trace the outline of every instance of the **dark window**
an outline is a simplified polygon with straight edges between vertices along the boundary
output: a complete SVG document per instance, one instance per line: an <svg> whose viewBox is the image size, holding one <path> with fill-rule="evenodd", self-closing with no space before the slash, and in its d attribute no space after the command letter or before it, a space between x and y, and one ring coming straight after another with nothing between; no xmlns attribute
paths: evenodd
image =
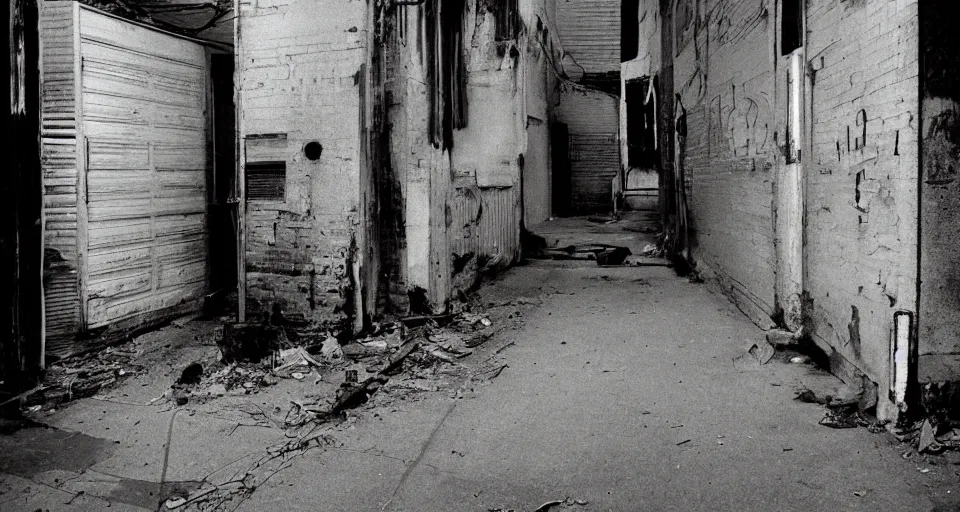
<svg viewBox="0 0 960 512"><path fill-rule="evenodd" d="M636 58L638 54L639 36L639 0L623 0L621 6L621 62L625 62Z"/></svg>
<svg viewBox="0 0 960 512"><path fill-rule="evenodd" d="M802 10L802 4L803 0L783 0L782 7L781 32L781 55L788 55L803 45Z"/></svg>
<svg viewBox="0 0 960 512"><path fill-rule="evenodd" d="M246 198L251 201L285 201L286 163L282 161L272 161L270 162L248 162L245 167L246 187Z"/></svg>

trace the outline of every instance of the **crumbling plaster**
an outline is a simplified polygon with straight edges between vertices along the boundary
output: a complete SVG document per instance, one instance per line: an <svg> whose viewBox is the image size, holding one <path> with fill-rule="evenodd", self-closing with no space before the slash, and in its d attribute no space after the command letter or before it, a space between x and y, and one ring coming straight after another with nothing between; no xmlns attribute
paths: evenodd
<svg viewBox="0 0 960 512"><path fill-rule="evenodd" d="M353 315L358 213L360 197L360 83L366 48L366 3L348 0L284 0L241 2L239 6L237 53L237 95L242 162L279 160L286 163L285 200L276 202L246 201L245 241L247 310L252 316L279 308L286 317L312 321L347 320ZM306 160L302 150L309 141L319 141L324 150L317 161Z"/></svg>
<svg viewBox="0 0 960 512"><path fill-rule="evenodd" d="M523 0L517 5L523 26L515 40L496 41L494 13L485 2L467 2L463 24L467 77L467 124L453 133L452 147L442 148L432 144L427 135L429 109L422 48L420 7L407 7L399 20L405 24L405 42L389 50L399 54L391 81L387 85L394 98L390 108L390 152L404 203L404 268L400 286L425 294L430 310L444 311L453 295L474 285L482 270L506 267L518 259L521 215L524 209L535 219L544 220L549 214L549 142L548 125L546 59L541 47L543 35L536 28L551 16L549 2ZM528 138L528 129L537 132Z"/></svg>

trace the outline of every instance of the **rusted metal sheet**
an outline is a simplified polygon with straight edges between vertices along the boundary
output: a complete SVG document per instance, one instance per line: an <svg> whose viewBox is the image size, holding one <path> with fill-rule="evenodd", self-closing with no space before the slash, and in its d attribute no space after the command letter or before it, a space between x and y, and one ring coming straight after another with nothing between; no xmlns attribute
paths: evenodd
<svg viewBox="0 0 960 512"><path fill-rule="evenodd" d="M83 277L87 328L94 328L135 316L162 310L202 297L207 285L206 174L208 168L206 110L206 56L202 46L83 9L80 13L82 70L82 117L86 166L86 271Z"/></svg>
<svg viewBox="0 0 960 512"><path fill-rule="evenodd" d="M603 73L620 70L620 44L621 0L565 0L557 3L558 29L561 44L565 52L569 53L582 68L584 73Z"/></svg>

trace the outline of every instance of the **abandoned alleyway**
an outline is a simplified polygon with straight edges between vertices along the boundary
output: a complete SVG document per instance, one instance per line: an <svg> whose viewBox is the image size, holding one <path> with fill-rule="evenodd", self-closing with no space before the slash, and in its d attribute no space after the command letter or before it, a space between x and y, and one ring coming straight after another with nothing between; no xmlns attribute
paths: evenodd
<svg viewBox="0 0 960 512"><path fill-rule="evenodd" d="M837 430L818 425L823 408L793 399L798 389L829 390L840 382L808 363L794 364L782 353L763 366L742 354L763 334L725 299L661 266L604 268L579 262L539 261L510 270L479 292L489 301L529 297L519 329L505 330L461 363L469 368L494 359L500 369L482 384L418 392L416 400L374 401L349 413L346 421L319 426L324 442L273 468L249 492L217 505L200 500L177 507L182 510L465 511L532 511L545 502L566 500L550 510L615 511L661 510L902 511L958 510L960 489L955 459L919 455L887 433L872 434L865 428ZM269 446L289 441L278 427L240 428L223 414L190 403L178 408L145 406L156 379L138 375L109 394L115 399L85 399L36 418L49 426L25 429L0 439L0 510L160 510L167 498L228 481L232 470L243 466L252 471ZM280 401L279 385L257 396Z"/></svg>

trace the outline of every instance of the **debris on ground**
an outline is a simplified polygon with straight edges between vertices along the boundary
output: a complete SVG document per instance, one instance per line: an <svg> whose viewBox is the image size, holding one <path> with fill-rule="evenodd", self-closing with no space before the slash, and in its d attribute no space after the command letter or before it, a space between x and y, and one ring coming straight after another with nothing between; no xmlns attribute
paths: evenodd
<svg viewBox="0 0 960 512"><path fill-rule="evenodd" d="M826 410L818 424L831 428L840 429L866 427L871 432L876 433L884 431L886 423L875 419L875 412L878 401L877 386L863 375L859 384L851 385L845 385L833 393L818 393L801 385L795 396L795 400L824 406Z"/></svg>
<svg viewBox="0 0 960 512"><path fill-rule="evenodd" d="M324 359L333 361L343 359L344 353L339 342L334 336L327 336L321 345L320 354Z"/></svg>
<svg viewBox="0 0 960 512"><path fill-rule="evenodd" d="M775 348L767 342L756 342L748 349L748 353L754 357L761 365L768 363L775 353Z"/></svg>
<svg viewBox="0 0 960 512"><path fill-rule="evenodd" d="M534 512L546 512L552 510L571 508L577 506L585 506L589 503L585 500L575 500L568 497L562 500L554 500L546 502L539 506Z"/></svg>
<svg viewBox="0 0 960 512"><path fill-rule="evenodd" d="M794 332L781 329L776 329L766 332L766 341L771 345L778 348L787 348L799 345L803 337L803 329L801 328Z"/></svg>
<svg viewBox="0 0 960 512"><path fill-rule="evenodd" d="M627 262L627 258L632 255L630 250L626 247L603 244L589 244L580 246L572 245L571 246L550 248L544 249L534 256L539 259L570 260L596 261L599 266L619 266L623 265Z"/></svg>
<svg viewBox="0 0 960 512"><path fill-rule="evenodd" d="M734 366L741 369L746 369L755 368L767 364L773 357L775 353L775 348L765 341L752 342L745 352L733 359Z"/></svg>
<svg viewBox="0 0 960 512"><path fill-rule="evenodd" d="M627 257L632 254L628 248L624 247L612 247L599 252L596 255L596 261L599 266L619 266L623 264Z"/></svg>
<svg viewBox="0 0 960 512"><path fill-rule="evenodd" d="M203 365L197 362L194 362L184 368L177 382L179 384L197 384L200 380L203 374Z"/></svg>
<svg viewBox="0 0 960 512"><path fill-rule="evenodd" d="M589 216L587 219L589 222L601 224L611 224L620 221L620 216L616 214L611 214L613 215L605 216L598 215L594 216Z"/></svg>
<svg viewBox="0 0 960 512"><path fill-rule="evenodd" d="M259 362L272 353L288 344L284 330L280 327L268 324L256 324L228 322L224 324L222 337L216 340L221 352L224 361L228 363L237 362L250 362L255 363Z"/></svg>

